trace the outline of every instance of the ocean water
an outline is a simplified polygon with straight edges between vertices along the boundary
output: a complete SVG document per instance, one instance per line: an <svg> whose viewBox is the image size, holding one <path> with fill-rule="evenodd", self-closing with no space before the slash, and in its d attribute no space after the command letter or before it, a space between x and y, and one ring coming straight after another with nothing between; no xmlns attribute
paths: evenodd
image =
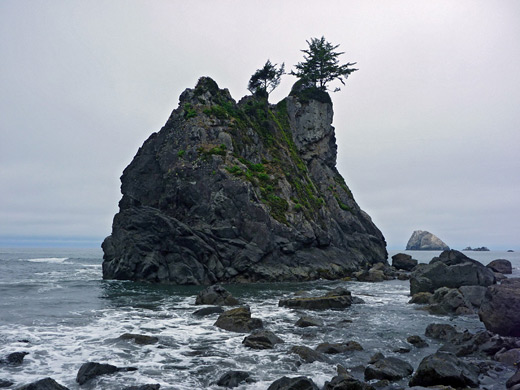
<svg viewBox="0 0 520 390"><path fill-rule="evenodd" d="M434 322L448 323L474 332L485 328L475 315L458 317L432 316L409 304L409 282L396 280L378 283L316 281L303 283L236 285L225 286L234 296L250 306L254 317L262 318L265 327L284 339L285 343L264 351L250 350L241 344L246 334L228 332L215 327L216 314L201 318L191 315L199 307L194 305L196 294L204 287L155 285L122 281L103 281L101 272L102 252L97 249L0 249L0 359L11 352L29 352L21 366L0 365L0 379L14 381L13 388L49 376L71 389L79 389L75 379L81 364L90 361L108 363L121 367L136 367L137 371L118 373L101 377L83 385L81 389L121 389L127 386L160 383L162 389L219 389L214 383L225 372L231 370L248 370L257 382L237 388L254 390L265 389L275 380L283 376L309 376L320 386L335 375L337 363L347 367L355 377L363 378L363 368L374 353L381 352L386 356L397 356L407 361L416 368L423 357L434 352L440 345L433 340L428 340L430 347L400 354L393 351L400 347L410 347L405 340L410 335L423 335L427 324ZM307 312L278 307L278 300L299 291L320 294L339 286L346 288L366 302L344 310ZM300 364L298 357L288 352L291 346L304 345L313 348L321 342L344 342L351 340L359 342L365 350L331 356L332 364L322 363ZM514 277L520 277L520 252L465 252L468 256L486 264L497 258L506 258L514 264ZM158 336L159 343L151 345L140 345L119 338L124 332ZM303 314L321 318L325 325L319 328L298 328L293 325ZM421 262L426 262L441 252L422 252L406 251ZM514 373L509 367L496 379L496 385L487 388L503 388L505 379Z"/></svg>

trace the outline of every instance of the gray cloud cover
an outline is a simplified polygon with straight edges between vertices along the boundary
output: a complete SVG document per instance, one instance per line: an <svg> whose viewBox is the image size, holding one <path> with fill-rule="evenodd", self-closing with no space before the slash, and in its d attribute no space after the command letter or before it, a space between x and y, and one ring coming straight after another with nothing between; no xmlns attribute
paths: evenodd
<svg viewBox="0 0 520 390"><path fill-rule="evenodd" d="M332 94L339 151L338 166L358 201L385 234L390 248L402 249L414 229L430 230L454 248L485 245L494 249L519 249L520 223L519 145L520 103L520 3L514 0L486 1L299 1L43 1L3 0L0 5L0 245L97 245L109 232L119 197L119 177L145 138L162 127L184 88L193 87L199 77L206 74L228 89L236 100L247 94L247 80L268 58L275 63L285 62L288 69L300 60L308 38L323 36L344 50L343 61L356 61L360 70L351 75L342 91ZM287 95L295 79L287 75L270 99L274 103Z"/></svg>

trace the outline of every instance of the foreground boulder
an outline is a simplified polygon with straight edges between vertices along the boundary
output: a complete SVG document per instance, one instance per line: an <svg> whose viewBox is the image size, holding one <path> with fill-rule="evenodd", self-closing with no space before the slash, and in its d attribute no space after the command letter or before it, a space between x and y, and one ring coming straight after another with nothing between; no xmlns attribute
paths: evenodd
<svg viewBox="0 0 520 390"><path fill-rule="evenodd" d="M367 366L364 373L365 380L369 380L376 379L394 381L407 377L413 373L413 367L405 361L394 357L388 357L386 358L382 358Z"/></svg>
<svg viewBox="0 0 520 390"><path fill-rule="evenodd" d="M280 343L284 343L283 339L277 336L271 331L260 329L256 329L258 330L253 331L250 335L245 337L242 343L247 347L254 349L272 349L275 345Z"/></svg>
<svg viewBox="0 0 520 390"><path fill-rule="evenodd" d="M414 231L408 242L406 246L406 250L428 250L432 251L437 250L448 250L450 249L443 241L433 234L427 231L418 230Z"/></svg>
<svg viewBox="0 0 520 390"><path fill-rule="evenodd" d="M267 390L319 390L318 386L310 379L303 376L291 378L285 376L275 381L269 386Z"/></svg>
<svg viewBox="0 0 520 390"><path fill-rule="evenodd" d="M220 314L217 320L214 325L222 329L234 332L242 333L246 333L251 331L255 329L262 328L263 324L261 319L251 317L251 312L249 307L240 307L238 308L232 309Z"/></svg>
<svg viewBox="0 0 520 390"><path fill-rule="evenodd" d="M217 383L218 386L222 386L228 388L233 388L238 386L243 383L252 383L255 381L251 378L251 374L249 372L241 371L228 371L220 377Z"/></svg>
<svg viewBox="0 0 520 390"><path fill-rule="evenodd" d="M103 241L103 278L184 284L212 284L218 282L240 282L335 279L348 276L366 264L386 262L387 255L385 239L368 215L360 209L346 183L336 168L337 146L332 125L333 111L329 95L325 92L308 95L302 84L277 105L266 105L265 98L249 96L236 103L226 89L222 89L210 78L202 77L194 89L188 89L181 94L178 108L174 110L163 128L147 139L121 177L122 198L113 221L112 234Z"/></svg>
<svg viewBox="0 0 520 390"><path fill-rule="evenodd" d="M506 279L499 285L490 286L487 290L479 312L479 317L487 329L500 335L507 336L520 337L520 278Z"/></svg>
<svg viewBox="0 0 520 390"><path fill-rule="evenodd" d="M235 298L225 289L219 285L212 285L203 290L197 295L195 303L197 305L204 305L233 306L238 305L240 302Z"/></svg>
<svg viewBox="0 0 520 390"><path fill-rule="evenodd" d="M484 286L486 287L495 283L495 277L492 271L477 261L470 259L462 253L454 250L443 251L440 256L434 259L428 264L420 264L412 274L410 280L410 294L414 295L420 292L433 292L440 287L457 288L464 286Z"/></svg>
<svg viewBox="0 0 520 390"><path fill-rule="evenodd" d="M80 385L84 384L96 377L102 375L112 374L121 371L136 371L137 369L132 367L122 368L117 367L109 364L103 364L95 362L89 362L83 364L80 368L77 374L76 381Z"/></svg>
<svg viewBox="0 0 520 390"><path fill-rule="evenodd" d="M424 386L424 387L441 385L450 386L457 388L472 387L477 387L479 383L478 378L478 369L465 363L461 360L457 358L454 354L441 352L427 356L423 359L409 383L410 386Z"/></svg>
<svg viewBox="0 0 520 390"><path fill-rule="evenodd" d="M332 309L342 309L351 306L353 300L350 291L340 288L336 288L323 296L317 297L306 297L285 299L279 300L279 306L282 307L295 308L319 310Z"/></svg>
<svg viewBox="0 0 520 390"><path fill-rule="evenodd" d="M418 265L418 260L413 259L412 256L411 256L407 254L399 253L397 254L392 256L392 266L396 268L397 269L408 271L412 271L413 268Z"/></svg>
<svg viewBox="0 0 520 390"><path fill-rule="evenodd" d="M503 274L512 274L512 265L510 261L508 260L502 259L498 259L490 262L487 266L489 268L495 272Z"/></svg>
<svg viewBox="0 0 520 390"><path fill-rule="evenodd" d="M66 387L61 385L53 379L48 377L26 385L17 388L16 390L70 390Z"/></svg>

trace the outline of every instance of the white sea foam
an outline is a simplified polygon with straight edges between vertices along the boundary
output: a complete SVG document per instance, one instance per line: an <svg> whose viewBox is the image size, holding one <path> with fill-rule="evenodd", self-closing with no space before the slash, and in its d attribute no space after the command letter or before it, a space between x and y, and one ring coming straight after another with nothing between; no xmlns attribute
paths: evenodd
<svg viewBox="0 0 520 390"><path fill-rule="evenodd" d="M67 260L69 260L69 258L66 258L51 257L47 258L39 258L25 259L21 259L19 260L37 263L63 263Z"/></svg>

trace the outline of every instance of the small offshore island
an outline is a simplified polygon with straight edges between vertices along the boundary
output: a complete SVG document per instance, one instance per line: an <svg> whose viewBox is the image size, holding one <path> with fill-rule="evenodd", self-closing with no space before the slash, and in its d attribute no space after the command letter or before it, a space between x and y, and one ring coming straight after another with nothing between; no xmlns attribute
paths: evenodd
<svg viewBox="0 0 520 390"><path fill-rule="evenodd" d="M165 126L146 141L122 176L120 210L114 219L112 234L103 243L104 256L103 275L104 279L122 279L179 284L209 284L217 282L302 281L322 278L337 279L349 276L354 272L387 259L386 242L381 232L360 208L336 167L337 148L332 124L333 110L329 94L316 88L306 89L297 83L289 96L276 105L269 105L265 97L247 96L236 103L226 89L220 89L214 80L202 76L194 89L188 89L181 94L179 107L173 111Z"/></svg>

